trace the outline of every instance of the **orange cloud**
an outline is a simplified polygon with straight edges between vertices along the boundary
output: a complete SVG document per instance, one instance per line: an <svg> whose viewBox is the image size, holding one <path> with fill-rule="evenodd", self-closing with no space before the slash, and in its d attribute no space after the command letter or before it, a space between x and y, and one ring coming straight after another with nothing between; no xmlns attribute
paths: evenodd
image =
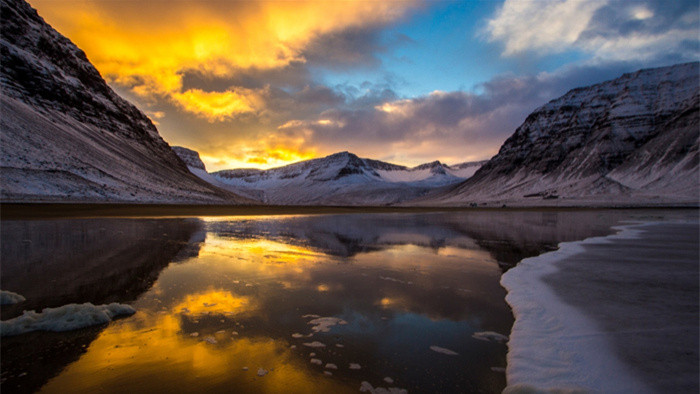
<svg viewBox="0 0 700 394"><path fill-rule="evenodd" d="M407 2L354 1L330 2L303 1L279 2L182 1L142 3L89 0L56 1L52 0L30 0L46 20L78 45L107 80L127 87L142 98L165 98L187 112L211 121L221 121L264 108L263 93L252 89L230 88L224 91L206 91L183 87L183 73L194 71L205 78L231 78L242 70L251 69L267 70L284 68L295 62L304 62L303 49L318 36L350 28L387 23L401 17L413 3Z"/></svg>

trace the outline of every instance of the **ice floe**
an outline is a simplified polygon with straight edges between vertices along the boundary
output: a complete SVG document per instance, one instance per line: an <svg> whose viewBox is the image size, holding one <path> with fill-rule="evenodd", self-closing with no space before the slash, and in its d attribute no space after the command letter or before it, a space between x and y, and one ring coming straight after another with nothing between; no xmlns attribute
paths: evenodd
<svg viewBox="0 0 700 394"><path fill-rule="evenodd" d="M315 348L319 348L326 347L326 345L318 341L312 341L314 342L307 343L303 343L303 345L308 347Z"/></svg>
<svg viewBox="0 0 700 394"><path fill-rule="evenodd" d="M456 352L452 351L452 350L437 346L433 346L435 345L431 346L429 348L435 352L440 353L447 355L460 355Z"/></svg>
<svg viewBox="0 0 700 394"><path fill-rule="evenodd" d="M310 358L310 363L318 365L322 365L323 364L322 360L314 358L312 358L311 360Z"/></svg>
<svg viewBox="0 0 700 394"><path fill-rule="evenodd" d="M45 308L42 312L26 311L20 316L9 320L0 322L0 332L2 336L8 336L17 335L33 331L67 331L110 322L115 317L121 315L133 315L136 311L130 305L115 303L104 305L94 305L90 303L83 304L70 304L55 308Z"/></svg>
<svg viewBox="0 0 700 394"><path fill-rule="evenodd" d="M354 370L359 370L361 369L361 365L356 363L350 363L349 365L349 369Z"/></svg>
<svg viewBox="0 0 700 394"><path fill-rule="evenodd" d="M264 376L269 373L269 371L262 368L259 368L257 372L257 375L260 376Z"/></svg>
<svg viewBox="0 0 700 394"><path fill-rule="evenodd" d="M318 317L308 322L309 325L313 325L312 330L315 332L329 332L331 328L336 325L344 325L349 324L345 320L335 317Z"/></svg>
<svg viewBox="0 0 700 394"><path fill-rule="evenodd" d="M360 388L360 392L368 392L371 394L407 394L408 392L407 390L396 387L391 387L387 388L381 387L373 387L368 381L362 381Z"/></svg>
<svg viewBox="0 0 700 394"><path fill-rule="evenodd" d="M337 370L338 368L336 364L331 363L327 363L325 366L326 369L333 369Z"/></svg>
<svg viewBox="0 0 700 394"><path fill-rule="evenodd" d="M10 291L0 290L0 305L9 305L14 304L25 301L27 299L21 295Z"/></svg>
<svg viewBox="0 0 700 394"><path fill-rule="evenodd" d="M491 341L495 342L504 343L508 341L508 336L496 332L490 331L485 331L481 332L476 332L471 336L478 340L487 341Z"/></svg>

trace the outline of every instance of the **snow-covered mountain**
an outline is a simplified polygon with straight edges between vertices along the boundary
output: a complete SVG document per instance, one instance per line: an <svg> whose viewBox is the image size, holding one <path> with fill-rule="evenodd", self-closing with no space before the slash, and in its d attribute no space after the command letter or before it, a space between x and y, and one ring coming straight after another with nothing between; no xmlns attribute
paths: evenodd
<svg viewBox="0 0 700 394"><path fill-rule="evenodd" d="M454 167L445 165L437 161L412 168L370 159L364 159L348 152L337 153L323 158L308 160L277 168L267 170L251 169L236 169L207 173L198 157L197 153L185 148L177 148L176 152L190 165L190 169L194 174L218 187L225 188L269 204L282 205L385 205L409 200L424 195L434 189L460 182L472 175L481 163L463 163Z"/></svg>
<svg viewBox="0 0 700 394"><path fill-rule="evenodd" d="M105 82L80 49L50 26L23 0L1 0L0 49L2 56L0 77L1 133L0 155L1 199L7 201L214 202L236 203L250 201L227 191L219 189L191 174L162 138L150 120L135 107L117 95Z"/></svg>
<svg viewBox="0 0 700 394"><path fill-rule="evenodd" d="M502 146L498 154L476 172L473 177L454 187L415 201L415 205L457 205L470 203L513 204L542 204L545 198L548 204L613 204L698 203L700 196L698 164L698 139L700 132L699 66L697 62L634 72L610 81L575 89L535 110Z"/></svg>

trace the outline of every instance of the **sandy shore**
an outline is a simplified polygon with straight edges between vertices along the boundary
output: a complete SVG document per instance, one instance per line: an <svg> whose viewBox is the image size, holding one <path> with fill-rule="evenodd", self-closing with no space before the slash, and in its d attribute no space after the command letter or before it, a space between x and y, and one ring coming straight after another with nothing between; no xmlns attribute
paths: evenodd
<svg viewBox="0 0 700 394"><path fill-rule="evenodd" d="M507 299L513 308L516 319L510 341L507 372L509 389L532 387L540 389L580 389L584 391L619 392L698 392L698 329L699 325L698 286L698 221L630 225L615 235L562 244L559 250L524 261L505 275L501 281L509 291Z"/></svg>

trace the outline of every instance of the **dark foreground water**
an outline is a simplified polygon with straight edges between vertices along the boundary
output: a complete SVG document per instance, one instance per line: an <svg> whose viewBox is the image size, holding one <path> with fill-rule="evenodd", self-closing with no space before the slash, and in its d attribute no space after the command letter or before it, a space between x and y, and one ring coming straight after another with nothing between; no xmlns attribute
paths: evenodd
<svg viewBox="0 0 700 394"><path fill-rule="evenodd" d="M3 321L27 311L76 303L129 303L138 313L108 324L64 333L38 332L2 338L1 390L7 392L356 392L363 386L405 389L409 392L500 392L505 386L506 344L482 339L478 334L487 331L508 335L514 320L499 282L501 274L523 258L554 249L558 243L611 233L610 226L622 220L657 218L669 212L635 211L478 211L474 212L182 218L152 219L134 218L11 220L1 222L1 289L23 294L27 301L1 308Z"/></svg>

